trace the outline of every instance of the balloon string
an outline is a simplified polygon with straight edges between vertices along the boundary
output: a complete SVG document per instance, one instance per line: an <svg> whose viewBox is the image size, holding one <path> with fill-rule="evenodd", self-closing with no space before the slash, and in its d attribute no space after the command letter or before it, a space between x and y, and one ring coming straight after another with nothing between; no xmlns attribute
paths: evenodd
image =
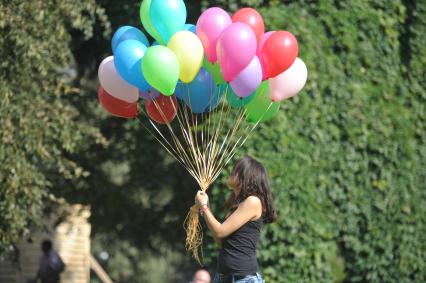
<svg viewBox="0 0 426 283"><path fill-rule="evenodd" d="M197 167L198 172L200 176L200 177L198 181L201 187L202 177L202 171L200 161L201 157L200 157L198 148L198 144L196 141L195 137L197 134L196 128L194 124L194 119L189 111L188 112L189 108L184 106L184 114L185 124L186 124L189 135L186 137L188 138L187 142L189 146L190 152L190 154L192 154L195 166Z"/></svg>
<svg viewBox="0 0 426 283"><path fill-rule="evenodd" d="M186 153L181 150L177 152L177 149L171 145L169 141L162 132L150 118L147 113L144 112L149 119L151 126L155 129L158 134L158 136L150 130L139 120L144 127L144 128L148 130L148 132L156 138L160 143L175 159L179 161L190 174L197 180L200 178L196 169L192 166L194 164L188 160L187 155ZM161 108L158 110L161 114L163 112ZM164 120L165 118L164 112L162 115ZM172 130L171 134L174 135L174 133ZM181 145L178 149L182 149ZM161 137L162 141L161 143L160 139Z"/></svg>
<svg viewBox="0 0 426 283"><path fill-rule="evenodd" d="M155 125L151 120L149 120L154 129L159 133L160 137L152 131L140 120L140 117L137 117L139 122L144 128L146 130L155 138L166 151L184 167L195 179L199 179L196 173L193 169L193 168L188 167L187 163L183 161L183 156L175 151L168 141L161 132Z"/></svg>
<svg viewBox="0 0 426 283"><path fill-rule="evenodd" d="M227 110L228 111L224 111L225 103L222 103L221 107L221 111L219 113L219 117L218 122L214 124L214 132L212 138L211 149L209 152L209 158L208 158L211 162L211 166L214 166L216 159L217 161L218 149L218 145L217 147L218 142L219 134L223 128L224 122L227 118L230 111L230 109L229 104ZM225 112L225 116L226 118L222 117L224 112ZM209 179L212 179L210 175L209 174Z"/></svg>
<svg viewBox="0 0 426 283"><path fill-rule="evenodd" d="M201 224L199 220L197 205L193 205L190 209L186 217L183 225L186 232L186 242L185 246L187 250L192 252L193 258L202 266L203 257L202 252L203 232ZM199 252L199 251L201 251L201 257Z"/></svg>
<svg viewBox="0 0 426 283"><path fill-rule="evenodd" d="M192 140L190 136L191 134L191 130L189 126L188 129L188 130L184 127L185 123L183 122L182 111L178 111L177 117L179 122L178 124L187 148L185 151L188 151L189 149L189 153L187 154L187 158L188 162L192 164L196 164L196 158L194 155L192 150L191 149L191 140ZM186 108L184 105L185 110L186 112Z"/></svg>

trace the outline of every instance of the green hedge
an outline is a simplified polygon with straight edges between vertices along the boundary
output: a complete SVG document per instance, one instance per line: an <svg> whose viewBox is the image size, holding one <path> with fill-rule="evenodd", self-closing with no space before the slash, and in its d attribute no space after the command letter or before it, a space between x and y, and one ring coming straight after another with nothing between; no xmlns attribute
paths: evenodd
<svg viewBox="0 0 426 283"><path fill-rule="evenodd" d="M279 116L255 133L241 153L247 152L263 161L269 172L280 217L277 223L269 226L263 235L259 252L262 270L267 282L426 282L426 186L425 170L426 145L425 78L426 62L425 39L426 3L394 1L352 1L344 2L324 1L292 1L288 4L274 4L260 9L270 29L287 29L295 34L300 44L300 56L308 66L309 76L306 88L297 98L284 102ZM223 187L216 187L213 196L223 195Z"/></svg>

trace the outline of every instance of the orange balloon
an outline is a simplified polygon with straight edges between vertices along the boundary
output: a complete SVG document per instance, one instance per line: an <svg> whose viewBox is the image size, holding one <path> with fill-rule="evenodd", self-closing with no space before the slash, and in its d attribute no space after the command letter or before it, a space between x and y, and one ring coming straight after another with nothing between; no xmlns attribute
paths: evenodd
<svg viewBox="0 0 426 283"><path fill-rule="evenodd" d="M175 95L169 96L161 95L157 98L149 101L145 101L145 108L148 115L151 119L160 124L166 124L172 122L175 117L177 113L178 105Z"/></svg>
<svg viewBox="0 0 426 283"><path fill-rule="evenodd" d="M260 38L264 33L264 21L262 17L255 9L249 8L244 8L239 10L233 15L232 20L234 23L237 22L245 23L245 24L249 25L254 32L258 41Z"/></svg>
<svg viewBox="0 0 426 283"><path fill-rule="evenodd" d="M113 115L124 118L135 118L138 114L138 110L137 101L132 103L121 100L113 96L106 92L102 86L99 86L98 91L98 98L100 103L104 109Z"/></svg>

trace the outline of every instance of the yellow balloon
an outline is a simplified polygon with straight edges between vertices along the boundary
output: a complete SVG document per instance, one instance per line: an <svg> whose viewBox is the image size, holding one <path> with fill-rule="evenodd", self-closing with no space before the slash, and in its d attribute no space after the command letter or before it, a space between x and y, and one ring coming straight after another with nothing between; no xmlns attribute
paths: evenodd
<svg viewBox="0 0 426 283"><path fill-rule="evenodd" d="M172 36L167 45L175 54L179 62L180 66L180 75L179 77L182 82L187 83L191 82L195 78L199 71L202 65L203 60L204 52L203 46L199 38L194 33L187 31L179 31Z"/></svg>

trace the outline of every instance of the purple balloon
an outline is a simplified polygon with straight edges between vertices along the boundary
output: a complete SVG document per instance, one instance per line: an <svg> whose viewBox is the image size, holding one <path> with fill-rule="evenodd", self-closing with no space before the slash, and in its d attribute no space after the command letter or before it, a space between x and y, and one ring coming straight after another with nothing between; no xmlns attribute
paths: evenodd
<svg viewBox="0 0 426 283"><path fill-rule="evenodd" d="M146 92L139 90L139 96L143 99L148 101L153 100L159 97L160 96L160 92L152 88Z"/></svg>
<svg viewBox="0 0 426 283"><path fill-rule="evenodd" d="M232 81L241 71L249 65L256 53L257 45L257 41L256 36L252 29L248 25L241 23L234 23L224 30L220 36L217 43L217 55L224 79L228 82Z"/></svg>
<svg viewBox="0 0 426 283"><path fill-rule="evenodd" d="M255 55L250 63L230 84L234 92L240 97L245 97L251 95L258 87L261 83L263 74L261 65L259 59Z"/></svg>

